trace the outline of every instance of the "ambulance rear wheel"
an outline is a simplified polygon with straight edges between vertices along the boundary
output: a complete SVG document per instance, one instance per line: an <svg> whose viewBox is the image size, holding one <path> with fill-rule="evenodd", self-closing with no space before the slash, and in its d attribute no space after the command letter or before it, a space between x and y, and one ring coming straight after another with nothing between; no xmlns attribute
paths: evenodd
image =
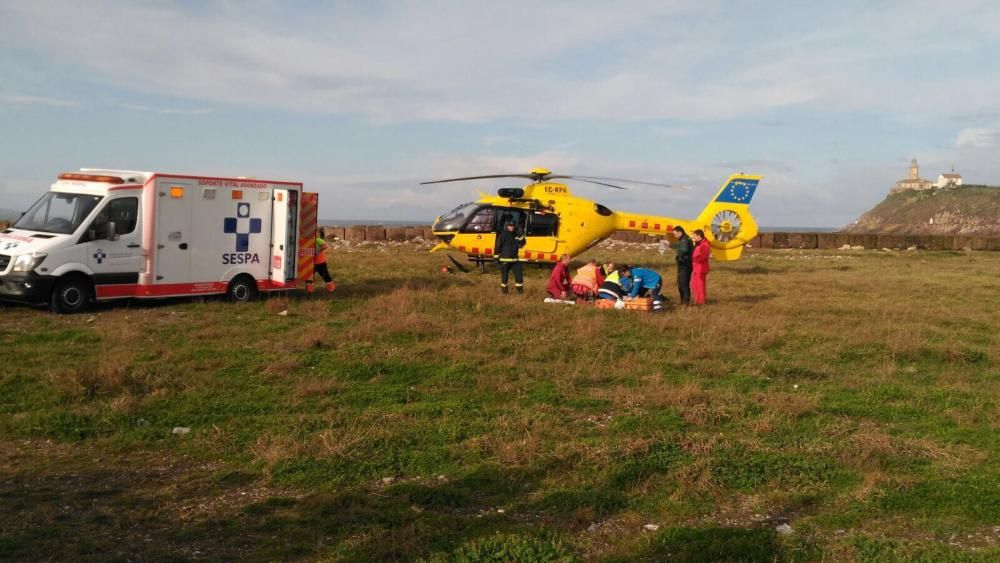
<svg viewBox="0 0 1000 563"><path fill-rule="evenodd" d="M51 297L51 307L54 312L61 314L68 314L79 313L87 309L92 299L90 282L81 276L69 276L59 280L56 284Z"/></svg>
<svg viewBox="0 0 1000 563"><path fill-rule="evenodd" d="M233 302L244 303L252 301L256 298L257 294L256 282L252 277L245 275L241 275L231 281L229 287L227 294L228 299Z"/></svg>

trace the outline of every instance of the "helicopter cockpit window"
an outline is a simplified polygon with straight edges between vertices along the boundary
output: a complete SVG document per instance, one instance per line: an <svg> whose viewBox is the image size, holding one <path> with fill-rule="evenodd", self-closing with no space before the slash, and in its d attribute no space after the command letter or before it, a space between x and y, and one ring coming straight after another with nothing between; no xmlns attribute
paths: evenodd
<svg viewBox="0 0 1000 563"><path fill-rule="evenodd" d="M526 236L555 236L557 232L558 220L558 216L551 213L532 213L529 217Z"/></svg>
<svg viewBox="0 0 1000 563"><path fill-rule="evenodd" d="M495 213L493 207L483 207L476 212L462 230L463 232L480 233L490 233L494 231L494 225Z"/></svg>
<svg viewBox="0 0 1000 563"><path fill-rule="evenodd" d="M457 207L440 218L433 226L433 230L438 231L456 231L461 228L469 217L479 207L474 203L467 203Z"/></svg>

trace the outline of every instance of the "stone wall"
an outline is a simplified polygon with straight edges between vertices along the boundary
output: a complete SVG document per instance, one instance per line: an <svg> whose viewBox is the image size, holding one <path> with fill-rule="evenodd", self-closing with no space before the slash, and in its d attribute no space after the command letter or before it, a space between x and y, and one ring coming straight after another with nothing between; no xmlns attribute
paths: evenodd
<svg viewBox="0 0 1000 563"><path fill-rule="evenodd" d="M321 232L325 240L339 240L355 243L366 242L385 242L389 241L398 242L410 241L416 239L430 240L434 238L431 229L427 227L388 227L376 225L357 225L344 227L321 227Z"/></svg>
<svg viewBox="0 0 1000 563"><path fill-rule="evenodd" d="M853 234L801 232L766 232L760 234L751 241L750 246L754 248L797 249L839 249L847 247L870 249L891 249L898 250L910 248L925 250L1000 250L1000 237L953 236L942 235ZM331 240L344 240L354 243L364 242L407 241L419 238L429 241L433 240L433 235L429 227L388 227L373 225L343 227L322 227L324 238ZM657 242L660 237L646 236L639 233L619 231L612 235L610 239L627 242Z"/></svg>

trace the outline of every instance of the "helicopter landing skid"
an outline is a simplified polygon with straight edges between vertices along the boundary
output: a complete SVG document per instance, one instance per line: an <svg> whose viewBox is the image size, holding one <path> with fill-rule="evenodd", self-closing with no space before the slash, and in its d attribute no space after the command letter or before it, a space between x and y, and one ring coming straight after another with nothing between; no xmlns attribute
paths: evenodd
<svg viewBox="0 0 1000 563"><path fill-rule="evenodd" d="M464 273L468 273L469 271L466 267L457 261L454 257L449 254L448 257L451 261L460 271Z"/></svg>
<svg viewBox="0 0 1000 563"><path fill-rule="evenodd" d="M493 260L475 259L469 259L477 265L478 269L481 274L486 274L487 265L495 263Z"/></svg>

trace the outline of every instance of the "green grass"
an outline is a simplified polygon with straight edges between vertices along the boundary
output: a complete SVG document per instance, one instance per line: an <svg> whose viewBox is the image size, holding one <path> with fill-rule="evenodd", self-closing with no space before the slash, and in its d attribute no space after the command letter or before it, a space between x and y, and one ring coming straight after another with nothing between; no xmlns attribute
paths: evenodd
<svg viewBox="0 0 1000 563"><path fill-rule="evenodd" d="M0 558L17 560L244 559L484 561L662 560L687 561L985 561L1000 558L1000 431L996 280L1000 274L1000 254L754 251L737 263L715 265L709 279L710 306L653 315L541 304L546 271L527 268L527 296L500 297L494 274L439 274L442 256L397 249L335 252L336 295L274 297L242 307L213 300L120 304L80 316L60 317L35 309L4 306L0 342L8 359L0 371ZM633 249L600 253L617 261L650 265L672 280L671 256ZM793 526L789 536L775 531L782 522Z"/></svg>

